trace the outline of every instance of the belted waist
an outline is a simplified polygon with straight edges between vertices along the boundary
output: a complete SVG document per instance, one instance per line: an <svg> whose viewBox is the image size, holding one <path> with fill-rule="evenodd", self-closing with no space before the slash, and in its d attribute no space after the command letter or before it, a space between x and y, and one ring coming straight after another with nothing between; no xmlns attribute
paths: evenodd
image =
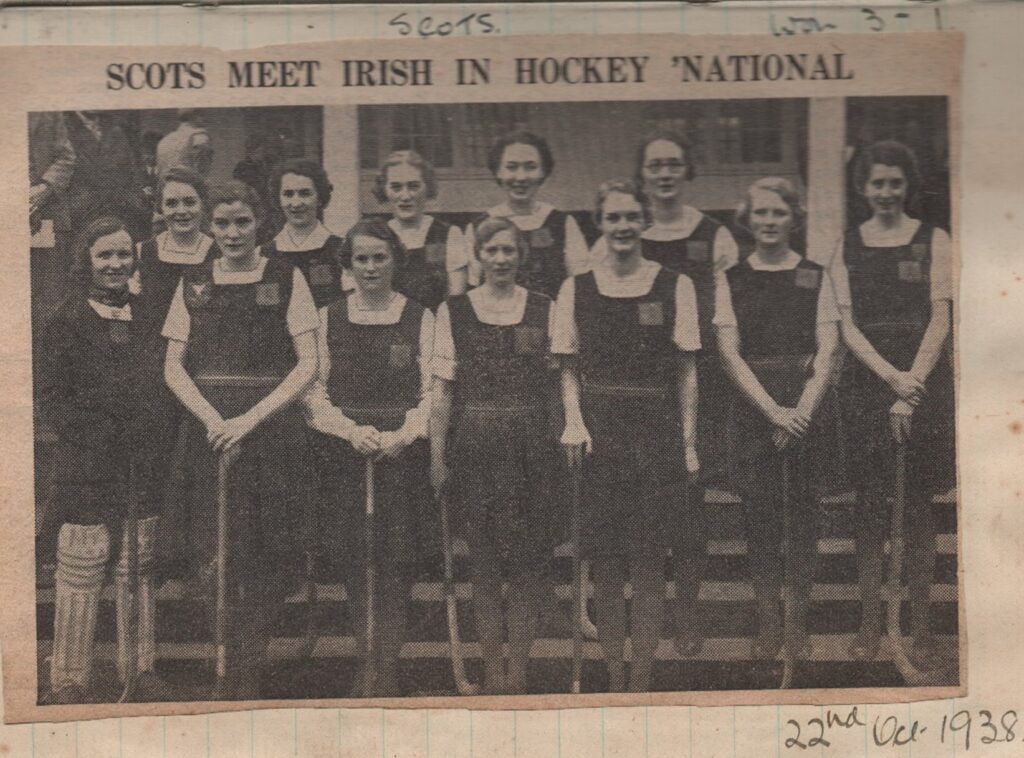
<svg viewBox="0 0 1024 758"><path fill-rule="evenodd" d="M216 374L199 374L192 378L196 385L204 387L230 388L234 387L243 388L267 388L274 387L282 382L285 377L281 375L238 375Z"/></svg>
<svg viewBox="0 0 1024 758"><path fill-rule="evenodd" d="M353 405L339 406L340 410L347 416L392 416L405 415L411 406L397 405Z"/></svg>
<svg viewBox="0 0 1024 758"><path fill-rule="evenodd" d="M655 387L632 384L616 383L616 384L596 382L591 380L583 379L582 388L585 393L609 397L616 397L628 399L650 399L654 400L666 398L668 393L665 387Z"/></svg>
<svg viewBox="0 0 1024 758"><path fill-rule="evenodd" d="M503 400L474 400L460 403L460 406L463 410L474 411L512 413L533 413L543 411L547 408L544 403L526 403Z"/></svg>

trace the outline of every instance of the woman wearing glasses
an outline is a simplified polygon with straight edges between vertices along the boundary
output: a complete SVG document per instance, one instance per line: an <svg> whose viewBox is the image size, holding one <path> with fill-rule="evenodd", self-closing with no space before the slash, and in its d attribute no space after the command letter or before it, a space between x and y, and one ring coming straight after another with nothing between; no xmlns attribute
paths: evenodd
<svg viewBox="0 0 1024 758"><path fill-rule="evenodd" d="M703 348L697 355L697 373L700 390L700 401L697 416L697 446L703 470L696 486L691 488L688 499L687 528L681 529L672 545L677 596L674 615L676 624L676 647L683 656L697 656L703 643L704 625L698 601L699 588L706 566L706 527L703 509L705 487L722 479L725 451L722 439L728 395L726 378L721 371L719 358L715 350L714 315L715 274L730 269L739 260L737 246L729 230L685 201L684 185L695 176L691 144L684 136L664 129L651 134L640 144L637 157L637 179L650 199L652 222L643 232L643 256L690 278L696 291L700 337Z"/></svg>

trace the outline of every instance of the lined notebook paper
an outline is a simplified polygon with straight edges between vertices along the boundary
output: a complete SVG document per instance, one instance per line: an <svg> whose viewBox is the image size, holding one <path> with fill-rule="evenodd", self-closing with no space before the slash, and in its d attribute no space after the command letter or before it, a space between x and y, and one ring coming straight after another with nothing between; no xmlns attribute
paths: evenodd
<svg viewBox="0 0 1024 758"><path fill-rule="evenodd" d="M817 733L810 723L816 718L827 721L827 707L638 707L539 712L507 712L293 709L196 716L120 719L52 725L0 726L0 756L107 758L342 756L355 758L509 756L536 758L773 756L778 755L885 756L1024 755L1024 724L1017 730L1016 743L984 744L983 708L998 717L1008 709L1024 710L1024 692L987 692L985 672L1007 667L1024 672L1021 650L996 651L1001 631L971 619L970 696L962 701L906 705L858 706L857 725L829 730L830 745L812 743L806 750L788 739L807 744ZM965 102L972 104L972 92L979 93L976 112L967 112L967 141L985 137L971 119L993 107L971 84L986 73L970 66L971 49L984 49L988 38L1007 52L991 57L1003 63L1004 87L1020 89L1021 58L1010 49L1013 31L1024 32L1024 5L997 4L892 2L838 7L830 3L724 2L707 6L682 3L479 5L240 7L3 8L0 12L0 45L62 44L194 44L235 48L330 39L416 36L457 22L468 13L489 13L501 35L634 32L724 33L790 35L833 31L864 34L959 29L968 32ZM962 730L948 730L963 709L972 714L974 731L969 753ZM981 528L965 535L964 552L967 562L985 550ZM999 572L989 565L968 579L968 596ZM897 746L915 720L927 729L917 741ZM967 199L963 208L967 220L984 221L984 210ZM968 164L964 176L965 196L970 196L973 178ZM947 729L942 742L934 738L945 716ZM1017 608L1004 622L1020 622ZM894 737L897 724L907 727L901 738ZM847 718L849 706L832 709ZM970 237L964 237L963 250L971 250Z"/></svg>

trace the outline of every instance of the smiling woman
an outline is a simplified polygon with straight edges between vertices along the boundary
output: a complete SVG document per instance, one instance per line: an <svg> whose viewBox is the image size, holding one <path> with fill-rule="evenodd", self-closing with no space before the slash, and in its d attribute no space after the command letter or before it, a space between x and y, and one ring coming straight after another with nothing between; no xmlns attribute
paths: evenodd
<svg viewBox="0 0 1024 758"><path fill-rule="evenodd" d="M506 197L506 201L489 209L466 228L467 247L473 250L476 230L488 217L507 217L523 232L523 257L518 272L518 282L525 288L553 298L565 277L586 270L590 256L585 240L573 216L537 200L538 191L554 170L554 158L546 139L529 132L517 131L506 134L494 143L488 157L488 167ZM482 278L476 260L470 260L469 283L476 286Z"/></svg>
<svg viewBox="0 0 1024 758"><path fill-rule="evenodd" d="M286 161L274 174L269 184L271 196L283 213L285 222L278 234L263 247L263 254L269 258L282 260L299 269L306 279L318 308L327 305L341 294L342 282L342 269L338 257L342 239L334 234L322 223L324 209L330 204L333 188L325 171L317 162L304 159Z"/></svg>
<svg viewBox="0 0 1024 758"><path fill-rule="evenodd" d="M241 182L229 182L210 191L211 229L222 255L183 273L162 331L168 342L165 365L166 382L190 414L186 431L189 454L186 474L195 484L191 508L182 507L177 526L164 532L169 551L191 567L202 583L209 582L211 562L220 568L217 589L219 662L216 697L252 699L259 696L260 670L272 623L280 610L289 583L301 569L301 529L310 480L303 422L292 406L314 379L316 364L315 331L320 322L304 275L281 260L263 257L255 241L261 209L256 192ZM228 642L222 635L229 626L234 633ZM230 537L216 538L224 524Z"/></svg>
<svg viewBox="0 0 1024 758"><path fill-rule="evenodd" d="M154 632L155 607L152 594L153 541L159 504L147 464L151 407L146 400L152 385L144 352L150 342L146 330L152 325L140 300L130 292L129 281L135 267L133 242L122 220L105 216L90 223L78 239L75 268L82 286L55 315L45 334L49 347L39 367L41 415L59 434L54 467L55 495L43 529L44 542L57 539L57 553L54 649L50 667L50 703L82 702L97 695L91 676L94 632L100 595L112 546L122 545L121 532L130 493L135 493L146 515L129 534L137 534L139 581L147 590L137 618L130 618L128 556L122 547L117 577L119 672L123 679L128 675L128 627L136 629L138 645L136 698L165 699L168 693L153 673L155 653Z"/></svg>

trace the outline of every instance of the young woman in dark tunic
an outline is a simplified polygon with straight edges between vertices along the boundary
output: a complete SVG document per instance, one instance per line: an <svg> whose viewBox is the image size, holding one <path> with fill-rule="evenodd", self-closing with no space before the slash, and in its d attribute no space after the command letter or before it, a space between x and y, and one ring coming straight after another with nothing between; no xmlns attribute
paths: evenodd
<svg viewBox="0 0 1024 758"><path fill-rule="evenodd" d="M449 480L449 461L453 470L452 499L458 510L455 519L465 530L470 548L474 611L485 664L484 692L491 694L525 694L527 664L542 600L553 592L545 571L568 521L553 497L552 462L558 456L548 415L554 383L548 354L552 300L516 285L516 274L523 256L522 233L509 219L491 218L477 228L475 254L483 274L483 284L467 294L449 299L438 311L434 361L435 399L431 438L432 480L439 493ZM507 618L509 653L507 677L502 660L502 630ZM501 593L503 577L509 583L507 610L503 614ZM448 440L451 425L455 438Z"/></svg>
<svg viewBox="0 0 1024 758"><path fill-rule="evenodd" d="M721 370L712 323L715 292L714 273L724 271L735 265L739 258L736 244L728 229L686 202L684 186L696 176L691 145L686 137L665 129L649 135L639 146L636 165L637 179L652 201L652 224L643 231L643 256L689 277L695 286L702 349L697 355L698 382L701 388L697 422L697 443L702 469L700 480L690 493L688 514L673 546L674 570L677 598L674 609L677 649L684 656L699 654L706 633L704 613L698 601L699 588L707 565L707 528L704 504L706 487L721 483L724 473L725 449L723 437L726 410L730 401L728 382Z"/></svg>
<svg viewBox="0 0 1024 758"><path fill-rule="evenodd" d="M756 243L753 252L743 262L718 275L714 322L724 367L739 391L729 415L728 453L731 488L743 498L749 559L758 607L759 633L753 647L754 658L774 659L784 639L778 605L784 579L791 592L793 628L786 630L787 644L797 658L811 654L806 622L816 549L817 508L824 450L822 428L816 414L833 377L839 336L838 316L831 284L822 266L795 253L790 246L790 234L806 217L794 187L785 179L765 178L752 184L737 214L738 222L750 229Z"/></svg>
<svg viewBox="0 0 1024 758"><path fill-rule="evenodd" d="M563 389L566 423L562 443L572 451L584 450L584 517L583 554L593 560L598 632L609 671L611 692L625 687L623 656L626 617L623 590L628 572L633 589L631 621L632 667L628 683L629 692L649 690L651 668L662 628L665 599L664 558L681 525L679 506L688 477L696 476L699 466L696 445L697 378L694 354L701 348L695 291L689 278L641 257L641 235L648 218L646 195L631 181L606 182L599 190L596 215L603 237L591 271L566 280L558 297L552 340L553 353L564 356Z"/></svg>
<svg viewBox="0 0 1024 758"><path fill-rule="evenodd" d="M318 309L326 306L341 295L342 270L338 260L342 239L329 231L322 223L323 211L330 201L333 189L325 171L318 163L305 159L292 159L281 165L274 173L270 183L270 194L279 204L286 222L273 240L262 246L263 255L269 258L278 258L301 270L307 281Z"/></svg>
<svg viewBox="0 0 1024 758"><path fill-rule="evenodd" d="M217 693L225 698L252 699L259 697L259 667L289 584L303 568L301 536L310 482L302 417L292 405L313 381L317 365L315 333L320 321L303 274L283 261L262 256L255 242L261 209L254 190L235 180L210 191L211 230L222 256L186 271L179 282L162 332L168 340L165 374L168 385L192 416L188 433L188 472L197 497L178 523L163 530L168 539L192 551L189 556L201 578L209 578L215 556L217 458L226 455L232 461L229 480L228 575L233 637L229 660L228 692Z"/></svg>
<svg viewBox="0 0 1024 758"><path fill-rule="evenodd" d="M575 219L569 214L537 200L537 193L554 168L554 158L546 140L530 132L516 131L505 135L495 142L488 155L488 167L506 196L505 201L487 210L466 229L467 251L474 250L476 229L487 217L506 217L513 221L524 235L525 256L519 267L517 282L526 289L554 298L565 278L585 271L589 263L588 247ZM469 284L474 287L482 281L479 264L474 257L469 263Z"/></svg>
<svg viewBox="0 0 1024 758"><path fill-rule="evenodd" d="M406 256L397 286L402 293L434 311L447 297L465 293L469 260L461 230L424 212L426 203L436 197L438 189L434 167L413 150L401 150L390 154L378 173L374 194L381 203L387 203L392 215L387 224L405 246Z"/></svg>
<svg viewBox="0 0 1024 758"><path fill-rule="evenodd" d="M203 179L193 171L183 168L172 168L160 179L157 190L158 212L166 224L166 230L136 245L137 269L130 283L133 292L140 295L142 308L136 315L144 321L146 335L145 366L146 380L151 392L148 407L150 426L144 450L155 498L176 497L182 494L176 486L170 493L165 493L173 469L181 465L174 457L175 442L181 426L182 406L166 386L163 374L166 344L161 332L173 295L183 272L191 267L198 266L217 253L211 237L204 233L207 188ZM172 575L177 567L165 566Z"/></svg>
<svg viewBox="0 0 1024 758"><path fill-rule="evenodd" d="M889 141L872 144L858 158L854 172L855 183L873 213L870 219L847 233L831 267L841 319L843 340L851 352L841 384L851 479L858 493L859 510L857 544L863 614L861 629L850 651L856 659L872 660L878 652L881 630L880 592L884 542L888 527L886 500L895 489L895 446L906 445L906 466L908 551L907 568L915 656L926 665L935 648L929 627L929 594L935 567L935 527L931 510L931 496L954 485L952 362L947 346L951 327L952 253L948 234L905 213L906 206L920 188L915 155L901 143Z"/></svg>
<svg viewBox="0 0 1024 758"><path fill-rule="evenodd" d="M321 551L336 581L343 581L347 589L360 651L366 650L366 611L364 513L366 498L365 468L367 457L375 461L376 509L375 557L380 583L377 618L381 620L375 691L363 690L363 676L357 676L353 696L398 697L398 661L406 630L406 608L416 557L416 532L421 523L420 505L429 497L428 463L426 439L430 412L430 366L434 328L433 313L415 301L391 289L395 272L402 267L404 251L396 236L380 218L358 222L345 237L340 260L353 277L355 289L321 310L318 378L304 400L309 426L331 437L322 482L322 512L316 522ZM360 669L369 664L362 659Z"/></svg>
<svg viewBox="0 0 1024 758"><path fill-rule="evenodd" d="M50 670L51 702L78 703L97 695L89 689L98 603L113 542L121 554L115 571L119 672L124 678L131 655L127 632L130 624L137 624L137 699L166 700L169 692L154 674L155 659L154 537L160 504L138 451L147 448L151 414L147 406L151 393L144 357L148 334L139 299L129 292L129 280L135 267L133 242L122 220L105 216L90 223L82 233L76 247L75 268L81 285L50 321L44 338L49 348L39 360L41 416L58 434L53 460L54 495L44 534L58 527L54 640ZM130 619L130 584L128 551L124 543L130 486L134 486L143 512L138 527L139 590L138 619Z"/></svg>

